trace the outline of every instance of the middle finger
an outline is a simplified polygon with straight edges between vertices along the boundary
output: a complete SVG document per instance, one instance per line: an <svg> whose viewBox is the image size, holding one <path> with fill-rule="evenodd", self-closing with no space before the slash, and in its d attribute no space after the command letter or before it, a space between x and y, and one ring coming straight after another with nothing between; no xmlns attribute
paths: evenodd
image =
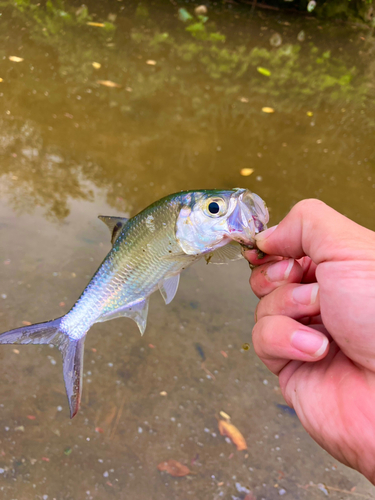
<svg viewBox="0 0 375 500"><path fill-rule="evenodd" d="M283 315L295 319L299 319L307 317L312 318L320 314L319 289L318 283L304 284L300 284L288 283L277 288L269 294L263 297L258 304L256 311L256 321L266 316Z"/></svg>

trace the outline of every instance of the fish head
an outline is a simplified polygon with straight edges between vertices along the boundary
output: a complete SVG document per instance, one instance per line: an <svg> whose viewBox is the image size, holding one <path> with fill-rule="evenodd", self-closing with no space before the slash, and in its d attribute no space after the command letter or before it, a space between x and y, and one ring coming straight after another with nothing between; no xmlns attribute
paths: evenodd
<svg viewBox="0 0 375 500"><path fill-rule="evenodd" d="M192 255L203 254L225 245L231 241L235 241L246 247L253 248L255 244L255 235L266 228L269 217L265 203L259 196L246 189L237 188L232 190L217 190L189 192L184 194L180 211L178 215L176 227L176 238L185 254Z"/></svg>

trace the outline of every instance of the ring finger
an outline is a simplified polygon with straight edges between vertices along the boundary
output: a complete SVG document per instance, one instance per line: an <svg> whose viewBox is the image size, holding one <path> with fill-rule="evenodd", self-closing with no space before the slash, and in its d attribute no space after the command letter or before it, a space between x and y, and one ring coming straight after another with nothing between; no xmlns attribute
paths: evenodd
<svg viewBox="0 0 375 500"><path fill-rule="evenodd" d="M328 350L329 340L325 334L313 328L302 325L294 319L284 316L267 316L258 321L253 330L253 343L256 353L269 369L277 376L290 360L307 361L316 361L323 358Z"/></svg>

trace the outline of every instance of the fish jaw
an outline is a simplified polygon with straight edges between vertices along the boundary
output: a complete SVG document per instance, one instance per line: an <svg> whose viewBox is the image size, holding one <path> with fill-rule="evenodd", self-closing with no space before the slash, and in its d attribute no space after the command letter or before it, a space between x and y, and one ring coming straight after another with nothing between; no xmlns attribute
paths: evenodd
<svg viewBox="0 0 375 500"><path fill-rule="evenodd" d="M244 189L238 189L232 198L233 202L233 209L227 220L228 238L252 249L255 245L255 235L267 228L267 224L269 220L269 215L268 210L263 200L256 194Z"/></svg>

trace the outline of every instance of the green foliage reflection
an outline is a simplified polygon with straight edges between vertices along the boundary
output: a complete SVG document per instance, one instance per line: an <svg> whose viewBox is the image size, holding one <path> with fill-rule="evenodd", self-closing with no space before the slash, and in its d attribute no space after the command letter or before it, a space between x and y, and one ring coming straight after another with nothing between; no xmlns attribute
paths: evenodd
<svg viewBox="0 0 375 500"><path fill-rule="evenodd" d="M67 2L50 0L43 4L26 0L0 1L3 10L3 30L1 34L4 62L3 102L13 113L3 122L3 140L0 147L7 160L3 163L1 173L22 180L7 193L19 207L24 199L44 206L51 217L64 218L68 212L69 197L91 200L92 194L84 181L88 181L106 191L109 203L118 209L127 210L137 197L135 188L160 176L159 167L148 168L146 162L158 156L170 157L169 146L172 137L178 137L174 146L177 158L187 158L192 166L191 149L205 157L218 139L244 143L249 142L249 132L254 143L260 143L266 134L274 133L258 114L263 106L274 106L280 115L291 116L303 109L315 110L322 106L346 107L347 103L360 113L372 99L371 78L375 68L371 58L364 63L345 52L327 48L327 43L299 42L296 36L275 47L257 36L241 36L222 23L214 22L215 14L197 15L191 10L168 6L161 13L150 4L128 4L124 13L119 10L115 21L108 21L108 12L96 16L93 5L74 8ZM363 127L370 131L375 127L372 113L362 113ZM8 54L19 54L25 59L21 66L7 61ZM28 168L27 151L31 147L37 149L32 169ZM167 175L163 190L153 198L176 188ZM249 20L249 26L258 34L260 20ZM115 82L117 87L107 88L99 82ZM124 206L124 186L129 186L127 194L128 206ZM190 174L180 178L184 185L192 178ZM24 123L34 132L25 136ZM47 181L46 171L59 182ZM49 159L57 155L63 159L60 163ZM23 39L22 45L17 38L21 30Z"/></svg>

